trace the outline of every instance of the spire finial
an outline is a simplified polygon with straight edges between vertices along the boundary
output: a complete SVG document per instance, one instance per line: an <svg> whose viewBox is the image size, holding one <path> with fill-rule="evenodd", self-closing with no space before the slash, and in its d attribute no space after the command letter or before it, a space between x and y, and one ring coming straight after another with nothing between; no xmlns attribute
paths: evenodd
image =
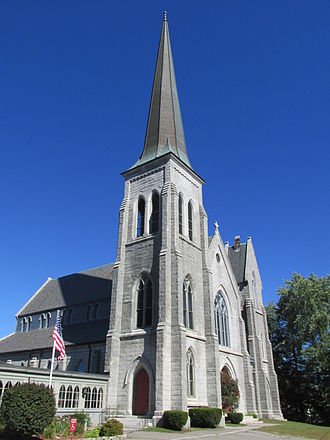
<svg viewBox="0 0 330 440"><path fill-rule="evenodd" d="M164 10L163 15L163 21L167 21L167 12L168 11Z"/></svg>

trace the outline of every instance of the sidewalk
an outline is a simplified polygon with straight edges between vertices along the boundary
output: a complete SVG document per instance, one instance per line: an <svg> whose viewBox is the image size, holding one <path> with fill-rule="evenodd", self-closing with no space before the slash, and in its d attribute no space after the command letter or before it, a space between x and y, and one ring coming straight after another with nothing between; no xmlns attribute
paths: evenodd
<svg viewBox="0 0 330 440"><path fill-rule="evenodd" d="M296 438L292 437L275 435L257 431L260 426L243 426L239 427L231 428L205 429L182 433L183 432L174 433L152 432L145 431L143 430L131 432L127 431L127 439L132 440L192 440L190 439L215 440L219 439L224 440L255 440L288 439L292 440Z"/></svg>

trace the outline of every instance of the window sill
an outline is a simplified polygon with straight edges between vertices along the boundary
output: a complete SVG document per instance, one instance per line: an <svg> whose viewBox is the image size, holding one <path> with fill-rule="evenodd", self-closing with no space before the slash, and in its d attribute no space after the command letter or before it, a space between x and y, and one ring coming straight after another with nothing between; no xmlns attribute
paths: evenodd
<svg viewBox="0 0 330 440"><path fill-rule="evenodd" d="M155 238L160 235L158 231L157 233L147 234L140 237L137 237L132 240L128 242L127 242L125 246L130 246L135 244L138 243L154 239Z"/></svg>
<svg viewBox="0 0 330 440"><path fill-rule="evenodd" d="M179 238L183 241L184 241L189 244L193 246L197 249L201 251L201 249L196 243L196 242L191 240L185 236L181 234L179 234Z"/></svg>

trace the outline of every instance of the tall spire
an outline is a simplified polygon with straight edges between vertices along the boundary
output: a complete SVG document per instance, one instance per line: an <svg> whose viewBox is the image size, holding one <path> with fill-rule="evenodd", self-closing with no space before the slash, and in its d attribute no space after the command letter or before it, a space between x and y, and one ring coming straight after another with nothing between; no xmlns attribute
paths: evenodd
<svg viewBox="0 0 330 440"><path fill-rule="evenodd" d="M171 152L175 154L182 161L191 168L187 154L183 127L176 84L172 55L167 20L167 12L164 11L162 27L159 45L149 112L144 148L141 156L134 167L145 163L155 158Z"/></svg>

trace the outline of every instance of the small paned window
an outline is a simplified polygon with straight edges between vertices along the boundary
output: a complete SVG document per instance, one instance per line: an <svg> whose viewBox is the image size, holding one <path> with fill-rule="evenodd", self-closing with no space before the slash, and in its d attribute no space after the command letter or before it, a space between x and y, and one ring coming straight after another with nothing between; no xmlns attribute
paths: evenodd
<svg viewBox="0 0 330 440"><path fill-rule="evenodd" d="M187 353L186 370L187 368L187 394L188 398L195 397L195 368L193 355L190 349L189 349Z"/></svg>
<svg viewBox="0 0 330 440"><path fill-rule="evenodd" d="M86 408L90 408L91 400L91 391L90 387L85 387L83 390L83 397L85 400L84 407Z"/></svg>
<svg viewBox="0 0 330 440"><path fill-rule="evenodd" d="M218 338L219 344L223 346L230 347L229 321L228 311L226 303L222 294L219 291L216 295L214 306L215 331Z"/></svg>
<svg viewBox="0 0 330 440"><path fill-rule="evenodd" d="M159 228L159 194L156 192L155 191L152 195L152 206L151 225L151 233L155 233L158 232Z"/></svg>
<svg viewBox="0 0 330 440"><path fill-rule="evenodd" d="M98 408L102 408L103 406L103 389L101 388L99 388L98 393L97 409Z"/></svg>
<svg viewBox="0 0 330 440"><path fill-rule="evenodd" d="M63 384L60 388L58 400L58 406L59 408L63 408L65 403L65 387Z"/></svg>
<svg viewBox="0 0 330 440"><path fill-rule="evenodd" d="M137 237L140 237L144 235L144 231L145 215L145 201L143 198L139 198L138 205L137 227Z"/></svg>
<svg viewBox="0 0 330 440"><path fill-rule="evenodd" d="M193 240L193 212L192 203L193 202L189 201L188 206L188 235L190 240Z"/></svg>
<svg viewBox="0 0 330 440"><path fill-rule="evenodd" d="M79 400L79 388L77 385L74 389L73 396L73 400L72 407L74 408L78 408Z"/></svg>
<svg viewBox="0 0 330 440"><path fill-rule="evenodd" d="M187 276L183 284L183 322L185 327L190 329L194 329L193 318L193 301L192 282L190 276Z"/></svg>
<svg viewBox="0 0 330 440"><path fill-rule="evenodd" d="M179 196L179 208L178 212L179 230L179 234L183 234L183 201L181 193Z"/></svg>
<svg viewBox="0 0 330 440"><path fill-rule="evenodd" d="M67 389L66 393L66 397L65 406L67 408L71 408L72 404L72 400L73 394L72 386L70 385Z"/></svg>
<svg viewBox="0 0 330 440"><path fill-rule="evenodd" d="M91 408L96 408L97 406L97 390L95 386L92 391L92 397L91 404Z"/></svg>
<svg viewBox="0 0 330 440"><path fill-rule="evenodd" d="M150 278L146 278L142 277L139 282L137 296L137 327L140 328L148 327L152 325L152 284Z"/></svg>

